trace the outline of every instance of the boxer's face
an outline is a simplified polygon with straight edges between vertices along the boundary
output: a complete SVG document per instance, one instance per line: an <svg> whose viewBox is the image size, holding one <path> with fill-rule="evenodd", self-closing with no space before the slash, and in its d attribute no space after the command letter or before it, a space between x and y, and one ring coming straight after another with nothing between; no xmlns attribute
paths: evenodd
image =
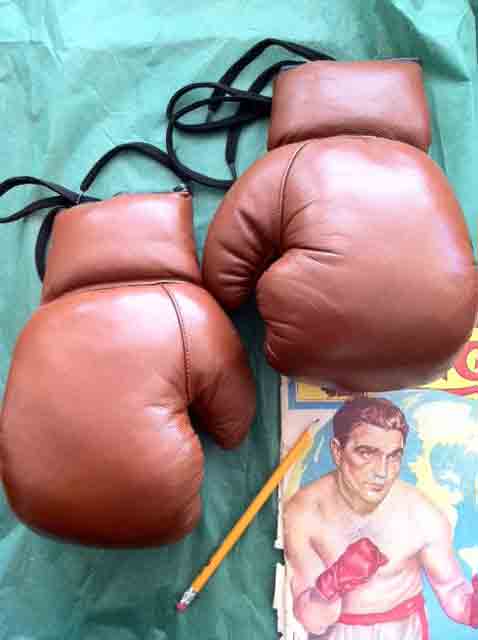
<svg viewBox="0 0 478 640"><path fill-rule="evenodd" d="M331 443L332 454L337 467L340 485L348 495L351 501L365 502L369 506L378 505L385 498L399 473L402 459L404 443L402 433L396 429L388 431L379 427L364 422L353 428L343 448L335 437Z"/></svg>

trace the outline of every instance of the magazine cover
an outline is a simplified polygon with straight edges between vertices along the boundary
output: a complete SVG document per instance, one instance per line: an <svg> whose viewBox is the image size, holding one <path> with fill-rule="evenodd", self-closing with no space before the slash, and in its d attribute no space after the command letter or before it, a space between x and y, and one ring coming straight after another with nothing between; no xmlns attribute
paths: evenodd
<svg viewBox="0 0 478 640"><path fill-rule="evenodd" d="M287 452L305 428L311 428L314 442L280 485L277 546L284 549L284 566L277 567L274 605L278 615L278 628L284 640L464 640L478 637L478 517L478 332L476 328L469 342L445 377L423 387L398 391L335 397L318 388L283 377L281 387L282 421L282 456Z"/></svg>

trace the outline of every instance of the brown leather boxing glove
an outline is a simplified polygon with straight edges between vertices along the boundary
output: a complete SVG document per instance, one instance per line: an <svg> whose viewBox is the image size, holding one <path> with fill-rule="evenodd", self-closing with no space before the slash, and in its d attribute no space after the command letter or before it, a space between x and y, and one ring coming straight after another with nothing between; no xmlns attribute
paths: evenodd
<svg viewBox="0 0 478 640"><path fill-rule="evenodd" d="M368 581L378 570L382 566L388 563L388 559L369 538L362 538L348 546L342 555L327 569L318 577L315 585L316 589L324 599L331 601L349 592Z"/></svg>
<svg viewBox="0 0 478 640"><path fill-rule="evenodd" d="M429 120L420 66L416 62L395 60L367 62L310 62L278 75L274 86L268 153L245 172L227 193L209 228L204 250L203 277L207 289L228 309L238 308L255 290L258 307L266 325L265 352L270 365L280 372L329 387L353 391L374 391L420 385L443 374L472 331L476 313L476 277L472 247L462 211L443 172L426 154L430 139Z"/></svg>
<svg viewBox="0 0 478 640"><path fill-rule="evenodd" d="M100 202L87 202L56 214L40 304L16 342L0 417L2 479L11 507L24 523L41 533L84 544L106 546L150 546L175 541L191 531L200 516L200 489L203 473L203 454L199 439L191 425L189 410L222 448L236 447L246 434L254 414L255 388L244 350L230 320L202 286L193 237L191 196L188 191L139 195L123 195Z"/></svg>

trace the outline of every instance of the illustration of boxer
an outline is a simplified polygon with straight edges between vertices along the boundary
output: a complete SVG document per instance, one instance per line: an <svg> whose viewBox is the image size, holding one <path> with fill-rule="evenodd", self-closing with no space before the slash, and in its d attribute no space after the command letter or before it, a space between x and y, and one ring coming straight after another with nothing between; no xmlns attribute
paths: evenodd
<svg viewBox="0 0 478 640"><path fill-rule="evenodd" d="M474 576L471 584L466 580L456 559L452 545L452 528L446 516L417 488L398 477L409 427L401 410L385 398L360 397L346 402L333 417L333 437L329 445L336 469L302 488L286 503L284 515L285 554L294 572L291 583L295 616L309 634L309 640L428 640L429 634L422 588L422 569L426 575L445 613L457 623L478 628L478 577Z"/></svg>

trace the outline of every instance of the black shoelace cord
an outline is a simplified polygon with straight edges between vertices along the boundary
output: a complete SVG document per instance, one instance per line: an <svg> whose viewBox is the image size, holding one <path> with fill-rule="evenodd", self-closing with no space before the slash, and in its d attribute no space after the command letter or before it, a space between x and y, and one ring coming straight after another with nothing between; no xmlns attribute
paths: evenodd
<svg viewBox="0 0 478 640"><path fill-rule="evenodd" d="M273 38L267 38L255 44L248 50L229 67L220 79L219 83L231 85L245 68L263 53L267 49L273 46L277 46L297 55L309 61L318 60L334 60L334 58L315 49L290 41ZM213 102L208 108L211 111L216 111L220 106ZM213 93L213 97L221 96L221 90L217 89ZM297 60L294 64L301 64Z"/></svg>
<svg viewBox="0 0 478 640"><path fill-rule="evenodd" d="M176 168L168 153L163 151L158 147L149 143L143 142L130 142L118 145L114 147L99 158L81 182L80 188L82 192L86 192L91 186L98 175L107 164L114 158L121 153L133 151L152 159L171 171L184 184L184 188L191 191L187 175Z"/></svg>
<svg viewBox="0 0 478 640"><path fill-rule="evenodd" d="M266 39L255 44L230 66L217 83L207 82L190 84L177 91L170 100L167 109L168 125L166 135L166 142L168 153L177 169L188 175L191 180L212 188L228 189L237 178L236 159L239 138L244 125L270 115L272 100L269 96L262 96L261 92L278 71L286 67L300 65L303 61L293 60L282 60L265 69L254 81L247 91L236 89L230 86L241 72L270 46L277 45L308 60L334 60L334 58L316 50L291 42L274 39ZM184 132L200 134L227 129L225 159L232 176L232 180L220 180L195 171L180 161L174 148L173 139L174 128ZM209 98L197 100L191 104L176 111L176 104L184 95L198 88L212 88L213 90ZM208 109L205 121L197 124L184 124L180 119L186 114L207 105ZM211 120L212 114L225 102L238 103L238 108L234 114L218 120Z"/></svg>
<svg viewBox="0 0 478 640"><path fill-rule="evenodd" d="M173 95L168 105L168 124L166 134L166 146L168 154L177 171L187 176L190 180L206 186L226 190L231 186L235 178L235 167L232 180L224 180L213 178L192 169L180 161L175 150L173 134L175 128L184 131L198 133L206 133L230 128L239 124L245 124L269 115L272 101L270 97L232 88L225 85L219 87L228 95L201 99L174 112L175 104L184 94L199 88L218 88L218 83L206 82L203 83L195 83L182 88ZM211 102L231 103L246 103L250 105L254 104L254 108L250 107L248 111L238 115L230 116L218 120L195 124L185 124L180 122L181 117L206 105L210 106Z"/></svg>
<svg viewBox="0 0 478 640"><path fill-rule="evenodd" d="M81 183L79 192L72 191L56 183L29 176L20 176L7 179L0 184L0 197L16 187L27 185L41 186L52 191L58 195L35 200L20 210L6 217L0 218L0 224L14 222L25 218L43 209L51 209L40 226L35 246L35 262L39 279L43 281L46 269L46 260L47 248L55 217L60 211L88 202L99 202L100 198L86 195L85 193L108 162L121 153L128 151L138 152L158 162L176 174L179 179L186 183L181 187L190 191L190 187L187 183L187 177L178 172L165 152L151 144L142 142L131 142L116 146L100 157L87 174Z"/></svg>
<svg viewBox="0 0 478 640"><path fill-rule="evenodd" d="M237 180L237 173L236 162L238 145L241 133L245 123L239 122L229 127L227 134L225 152L225 159L231 173L233 180ZM278 72L287 67L294 67L303 63L295 60L282 60L264 70L255 80L250 86L249 91L256 93L260 93ZM240 103L236 112L237 117L244 113L250 112L250 105L246 103Z"/></svg>
<svg viewBox="0 0 478 640"><path fill-rule="evenodd" d="M72 207L85 202L93 202L99 199L87 196L81 192L78 193L56 183L29 176L19 176L7 179L0 184L0 197L16 187L27 185L39 186L51 190L58 195L39 199L32 202L18 211L6 217L0 218L0 224L14 222L25 218L43 209L52 209L41 224L35 246L35 262L39 279L43 280L46 262L46 248L56 214L61 210Z"/></svg>

